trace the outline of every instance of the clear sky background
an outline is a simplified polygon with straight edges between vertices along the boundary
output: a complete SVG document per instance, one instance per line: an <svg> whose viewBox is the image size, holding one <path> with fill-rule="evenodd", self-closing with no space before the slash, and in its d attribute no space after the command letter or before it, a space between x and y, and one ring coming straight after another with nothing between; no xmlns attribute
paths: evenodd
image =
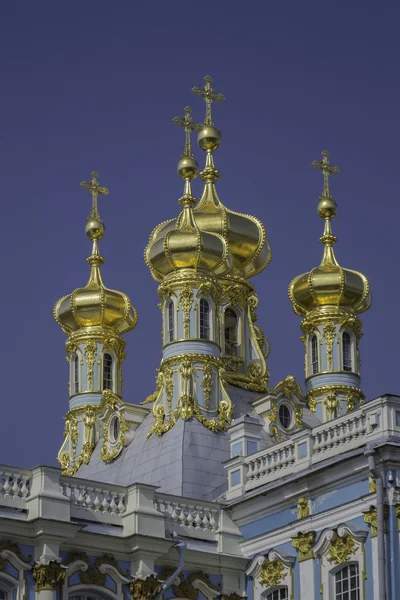
<svg viewBox="0 0 400 600"><path fill-rule="evenodd" d="M126 291L140 314L137 328L127 335L127 359L124 366L124 399L137 404L153 391L161 354L161 324L156 287L143 260L143 251L153 226L178 214L182 184L175 171L184 135L171 121L190 103L196 121L204 118L204 102L189 91L208 74L213 77L215 89L226 96L226 103L215 106L214 115L224 139L215 159L222 176L217 186L222 200L229 208L257 215L265 224L274 256L268 269L252 280L260 297L259 320L270 342L271 386L290 373L303 382L303 346L300 340L300 318L293 314L286 290L291 278L319 264L322 248L318 242L323 226L316 211L323 176L310 165L325 147L342 172L331 184L339 209L332 227L339 240L335 250L341 265L359 270L370 277L374 305L363 317L365 333L361 343L363 387L368 399L387 393L400 393L398 296L400 291L398 255L399 213L400 8L398 2L344 1L248 1L180 2L0 0L0 67L1 329L0 462L29 467L39 463L55 464L68 408L68 371L64 350L65 337L51 315L55 301L88 281L90 245L83 232L91 198L79 185L95 169L111 194L100 200L100 212L107 226L100 248L106 260L103 270L106 286ZM193 190L199 198L203 183L196 179ZM201 166L205 156L196 148Z"/></svg>

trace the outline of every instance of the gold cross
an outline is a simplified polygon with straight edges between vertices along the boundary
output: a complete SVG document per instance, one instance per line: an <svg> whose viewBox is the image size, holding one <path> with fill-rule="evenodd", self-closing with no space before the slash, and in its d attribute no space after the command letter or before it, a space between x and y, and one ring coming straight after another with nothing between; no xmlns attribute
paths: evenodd
<svg viewBox="0 0 400 600"><path fill-rule="evenodd" d="M172 120L175 124L184 128L185 134L185 144L184 149L183 156L192 157L193 155L191 145L191 133L196 130L200 130L202 126L195 123L191 116L192 111L190 107L186 106L184 109L184 113L185 113L183 117L176 117Z"/></svg>
<svg viewBox="0 0 400 600"><path fill-rule="evenodd" d="M313 167L320 169L323 174L324 180L324 185L322 197L329 198L331 197L329 185L329 176L332 174L339 174L340 172L339 168L331 165L329 161L329 153L325 149L322 153L322 157L323 157L321 161L313 161L312 164Z"/></svg>
<svg viewBox="0 0 400 600"><path fill-rule="evenodd" d="M80 186L87 189L91 192L92 196L92 209L88 219L101 219L98 211L98 196L102 194L103 195L109 195L109 190L105 187L101 187L98 181L99 176L97 172L93 171L91 174L92 178L90 182L81 182Z"/></svg>
<svg viewBox="0 0 400 600"><path fill-rule="evenodd" d="M212 79L210 76L206 76L204 79L206 83L204 87L200 89L196 86L192 88L192 92L196 95L200 95L205 100L206 104L206 114L204 122L205 125L213 125L212 116L212 102L217 101L222 103L225 99L222 93L217 94L213 88L211 87Z"/></svg>

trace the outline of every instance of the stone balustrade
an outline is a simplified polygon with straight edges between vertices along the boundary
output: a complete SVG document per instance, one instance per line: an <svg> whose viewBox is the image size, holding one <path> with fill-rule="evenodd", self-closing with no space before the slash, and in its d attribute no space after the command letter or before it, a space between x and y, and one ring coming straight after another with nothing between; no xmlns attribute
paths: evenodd
<svg viewBox="0 0 400 600"><path fill-rule="evenodd" d="M154 502L154 506L158 512L162 513L165 517L167 530L178 533L180 529L187 531L191 537L209 538L214 536L219 530L220 510L220 505L207 502L191 502L183 499L179 499L175 496L160 493L156 493Z"/></svg>
<svg viewBox="0 0 400 600"><path fill-rule="evenodd" d="M73 516L82 516L83 511L89 511L98 516L104 522L110 522L109 516L115 517L110 520L115 523L117 517L123 515L126 510L127 492L125 488L118 486L104 486L96 484L95 482L77 479L70 477L60 477L60 485L62 492L70 501L72 505L71 510Z"/></svg>
<svg viewBox="0 0 400 600"><path fill-rule="evenodd" d="M0 465L0 505L8 506L12 506L16 508L24 508L26 504L26 499L30 494L30 478L31 472L28 470L4 466Z"/></svg>
<svg viewBox="0 0 400 600"><path fill-rule="evenodd" d="M306 429L293 435L289 439L274 445L253 455L244 458L239 461L233 457L226 465L229 479L231 483L230 472L237 472L240 467L240 484L230 485L227 494L227 500L240 496L245 492L266 484L285 476L293 474L319 462L361 447L381 437L394 436L400 437L400 397L385 396L364 404L360 409L311 429Z"/></svg>

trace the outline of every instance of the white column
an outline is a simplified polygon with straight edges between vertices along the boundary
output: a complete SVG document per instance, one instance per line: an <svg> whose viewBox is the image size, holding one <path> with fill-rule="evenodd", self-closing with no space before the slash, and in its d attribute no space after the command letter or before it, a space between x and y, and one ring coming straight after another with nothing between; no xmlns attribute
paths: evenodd
<svg viewBox="0 0 400 600"><path fill-rule="evenodd" d="M299 562L300 580L300 600L317 600L315 595L314 574L314 559L302 560L304 561Z"/></svg>

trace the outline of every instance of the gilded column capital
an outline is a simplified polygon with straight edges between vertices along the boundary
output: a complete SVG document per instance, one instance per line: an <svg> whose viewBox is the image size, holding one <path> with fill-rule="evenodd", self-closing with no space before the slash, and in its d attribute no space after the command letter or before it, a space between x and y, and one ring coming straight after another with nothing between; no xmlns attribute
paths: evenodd
<svg viewBox="0 0 400 600"><path fill-rule="evenodd" d="M314 553L312 549L315 543L316 535L316 531L310 531L305 533L299 532L296 537L292 538L292 546L299 551L299 562L305 561L314 558Z"/></svg>
<svg viewBox="0 0 400 600"><path fill-rule="evenodd" d="M57 589L57 585L65 579L66 568L56 561L43 562L45 563L37 562L33 568L33 577L35 581L35 588L37 592L47 590L51 590L53 591Z"/></svg>
<svg viewBox="0 0 400 600"><path fill-rule="evenodd" d="M130 583L130 591L132 600L153 600L156 596L162 589L162 584L153 574L145 579L134 578Z"/></svg>

